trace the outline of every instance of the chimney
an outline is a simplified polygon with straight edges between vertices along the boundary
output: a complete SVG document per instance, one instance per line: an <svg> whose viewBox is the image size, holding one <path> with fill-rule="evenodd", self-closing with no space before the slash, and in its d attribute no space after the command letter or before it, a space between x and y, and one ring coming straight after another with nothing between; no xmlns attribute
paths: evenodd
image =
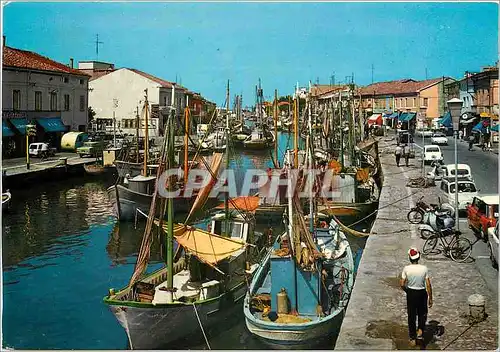
<svg viewBox="0 0 500 352"><path fill-rule="evenodd" d="M70 68L73 69L74 62L73 58L70 58Z"/></svg>

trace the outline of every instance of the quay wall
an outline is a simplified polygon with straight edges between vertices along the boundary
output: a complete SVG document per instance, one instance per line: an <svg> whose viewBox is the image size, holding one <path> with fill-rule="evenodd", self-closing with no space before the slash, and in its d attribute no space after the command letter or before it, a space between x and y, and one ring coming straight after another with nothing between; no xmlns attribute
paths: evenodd
<svg viewBox="0 0 500 352"><path fill-rule="evenodd" d="M420 188L409 188L405 186L410 177L416 177L422 174L418 154L416 159L411 159L409 167L397 167L393 153L396 144L393 139L382 137L379 141L380 159L384 175L377 216L366 244L359 266L355 283L351 297L335 346L336 350L377 350L410 349L408 331L405 293L399 287L399 276L404 266L409 264L407 250L413 246L421 250L424 242L418 235L418 225L410 225L406 217L408 211L422 195L426 203L437 203L438 187ZM491 292L472 259L464 263L456 263L441 255L429 257L422 256L421 263L428 266L433 287L434 305L428 310L427 331L424 335L425 349L477 350L497 348L498 306L495 292ZM477 292L486 298L486 307L487 319L466 331L470 324L468 317L468 296ZM436 333L441 328L441 334Z"/></svg>

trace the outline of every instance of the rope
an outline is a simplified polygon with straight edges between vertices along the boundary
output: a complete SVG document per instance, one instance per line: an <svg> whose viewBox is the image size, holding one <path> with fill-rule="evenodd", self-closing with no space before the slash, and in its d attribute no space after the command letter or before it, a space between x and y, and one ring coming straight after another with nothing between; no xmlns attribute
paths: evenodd
<svg viewBox="0 0 500 352"><path fill-rule="evenodd" d="M480 321L475 321L471 323L470 323L468 327L452 340L446 345L441 349L444 350L453 343L459 338L472 327L478 323Z"/></svg>
<svg viewBox="0 0 500 352"><path fill-rule="evenodd" d="M204 338L209 350L211 350L211 348L204 330L200 319L194 302L192 304L201 330L203 334Z"/></svg>

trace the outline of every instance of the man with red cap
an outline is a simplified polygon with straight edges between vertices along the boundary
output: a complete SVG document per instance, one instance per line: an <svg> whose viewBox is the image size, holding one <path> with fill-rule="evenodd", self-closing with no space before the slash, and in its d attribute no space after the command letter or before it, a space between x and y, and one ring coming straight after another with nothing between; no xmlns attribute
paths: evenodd
<svg viewBox="0 0 500 352"><path fill-rule="evenodd" d="M408 252L409 258L411 264L404 267L400 281L400 285L407 295L407 304L408 324L410 343L411 346L416 346L416 338L420 339L422 338L427 318L427 305L432 308L432 289L427 266L418 263L420 256L418 249L414 248L410 248ZM417 316L418 318L418 330L416 324Z"/></svg>

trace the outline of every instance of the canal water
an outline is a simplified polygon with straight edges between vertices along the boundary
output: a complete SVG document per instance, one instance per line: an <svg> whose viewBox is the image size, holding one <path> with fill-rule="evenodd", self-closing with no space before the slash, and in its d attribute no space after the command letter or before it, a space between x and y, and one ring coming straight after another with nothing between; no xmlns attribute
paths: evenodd
<svg viewBox="0 0 500 352"><path fill-rule="evenodd" d="M110 288L119 288L126 285L132 273L144 230L144 221L135 229L133 223L116 223L105 189L114 182L113 178L102 179L88 176L62 182L46 183L21 190L13 190L12 209L2 217L3 316L3 346L18 349L128 349L127 335L102 300ZM210 338L211 349L262 349L266 348L246 330L242 309L237 309L229 322L220 328L224 331ZM240 170L242 176L244 169L272 167L271 155L267 152L257 154L241 153L232 163L232 167ZM152 262L148 269L153 271L163 264L157 240L152 249ZM202 340L185 341L179 348L207 349ZM293 142L286 133L279 137L280 154ZM365 239L349 239L354 251L364 247ZM262 224L260 231L268 225Z"/></svg>

